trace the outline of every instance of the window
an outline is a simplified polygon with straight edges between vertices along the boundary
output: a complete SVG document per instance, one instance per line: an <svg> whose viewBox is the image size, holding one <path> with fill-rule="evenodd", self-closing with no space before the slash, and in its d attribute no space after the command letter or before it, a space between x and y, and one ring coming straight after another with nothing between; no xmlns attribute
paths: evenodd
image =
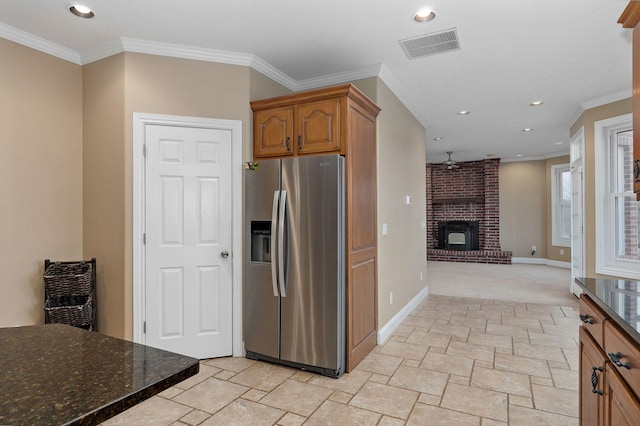
<svg viewBox="0 0 640 426"><path fill-rule="evenodd" d="M640 279L640 264L638 232L639 205L633 192L632 171L633 150L632 119L631 114L596 122L595 127L596 162L596 272L634 279Z"/></svg>
<svg viewBox="0 0 640 426"><path fill-rule="evenodd" d="M552 195L552 244L556 246L571 247L571 179L570 168L568 164L560 164L551 167Z"/></svg>

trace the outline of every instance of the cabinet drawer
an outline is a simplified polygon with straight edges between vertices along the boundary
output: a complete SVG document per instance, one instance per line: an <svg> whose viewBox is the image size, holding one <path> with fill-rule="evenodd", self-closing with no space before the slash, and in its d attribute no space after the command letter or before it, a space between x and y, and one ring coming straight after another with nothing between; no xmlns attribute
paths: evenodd
<svg viewBox="0 0 640 426"><path fill-rule="evenodd" d="M640 350L634 342L632 342L628 336L611 323L608 320L604 327L604 347L607 357L615 367L616 371L620 374L630 388L636 395L640 395Z"/></svg>
<svg viewBox="0 0 640 426"><path fill-rule="evenodd" d="M580 318L582 322L582 326L594 339L602 348L604 345L603 335L604 331L603 327L605 316L597 306L584 293L580 298Z"/></svg>

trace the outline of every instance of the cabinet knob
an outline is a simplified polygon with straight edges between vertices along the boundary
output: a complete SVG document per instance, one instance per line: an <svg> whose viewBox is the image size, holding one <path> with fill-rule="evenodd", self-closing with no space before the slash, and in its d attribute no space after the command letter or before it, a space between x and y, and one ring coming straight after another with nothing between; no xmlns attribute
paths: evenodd
<svg viewBox="0 0 640 426"><path fill-rule="evenodd" d="M631 367L630 363L628 362L621 362L621 359L623 355L619 352L615 353L611 352L607 354L612 363L618 367L622 367L626 369L630 369Z"/></svg>
<svg viewBox="0 0 640 426"><path fill-rule="evenodd" d="M594 323L592 318L587 314L580 314L579 317L582 322L588 324L592 324Z"/></svg>

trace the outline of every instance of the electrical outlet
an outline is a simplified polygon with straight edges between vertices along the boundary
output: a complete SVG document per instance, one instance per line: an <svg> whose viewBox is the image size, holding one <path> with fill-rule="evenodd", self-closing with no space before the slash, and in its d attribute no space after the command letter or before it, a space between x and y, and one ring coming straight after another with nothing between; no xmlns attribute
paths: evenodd
<svg viewBox="0 0 640 426"><path fill-rule="evenodd" d="M560 249L560 255L564 255L564 249Z"/></svg>
<svg viewBox="0 0 640 426"><path fill-rule="evenodd" d="M388 234L388 225L387 223L383 223L382 228L382 235L385 236Z"/></svg>
<svg viewBox="0 0 640 426"><path fill-rule="evenodd" d="M420 281L424 280L423 279L423 272L420 272Z"/></svg>
<svg viewBox="0 0 640 426"><path fill-rule="evenodd" d="M389 295L389 303L392 304L393 304L393 292L390 292Z"/></svg>

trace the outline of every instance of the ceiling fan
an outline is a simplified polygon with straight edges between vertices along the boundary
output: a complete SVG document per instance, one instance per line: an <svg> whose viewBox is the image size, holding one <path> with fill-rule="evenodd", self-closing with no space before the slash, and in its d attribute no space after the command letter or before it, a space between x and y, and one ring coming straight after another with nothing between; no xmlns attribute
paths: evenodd
<svg viewBox="0 0 640 426"><path fill-rule="evenodd" d="M452 151L448 151L447 153L448 155L448 159L441 164L448 170L451 170L456 169L460 167L457 163L451 159L451 154L453 153Z"/></svg>

